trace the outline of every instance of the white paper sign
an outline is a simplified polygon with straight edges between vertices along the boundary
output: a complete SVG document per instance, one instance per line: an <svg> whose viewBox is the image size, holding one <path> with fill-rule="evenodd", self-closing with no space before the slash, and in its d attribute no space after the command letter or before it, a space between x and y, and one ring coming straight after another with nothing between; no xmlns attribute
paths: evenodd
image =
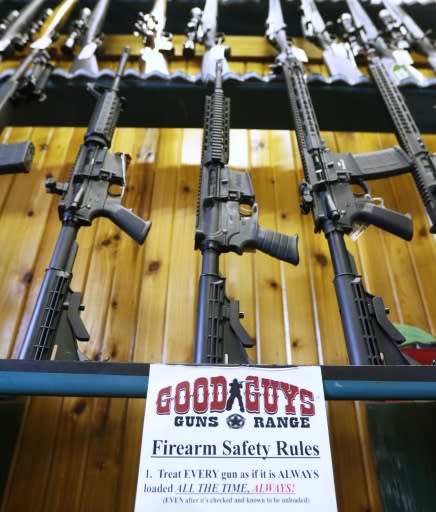
<svg viewBox="0 0 436 512"><path fill-rule="evenodd" d="M337 512L322 379L319 367L271 368L169 365L151 365L135 507L135 512L184 511L276 511Z"/></svg>

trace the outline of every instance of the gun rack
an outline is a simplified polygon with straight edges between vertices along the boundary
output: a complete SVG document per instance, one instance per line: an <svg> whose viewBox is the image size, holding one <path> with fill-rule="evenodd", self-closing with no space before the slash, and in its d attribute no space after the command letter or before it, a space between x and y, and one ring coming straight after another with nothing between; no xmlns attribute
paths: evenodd
<svg viewBox="0 0 436 512"><path fill-rule="evenodd" d="M194 128L203 126L204 98L211 89L211 84L207 85L198 77L192 77L182 72L174 72L168 77L155 74L143 77L135 70L129 68L121 85L122 93L126 100L125 108L121 115L119 126L132 127L177 127ZM368 79L363 79L361 83L352 86L339 77L328 78L315 74L308 77L309 86L321 129L340 131L393 131L392 124L376 91ZM93 107L93 99L87 91L87 84L94 81L103 84L115 75L111 70L103 70L96 76L81 72L73 75L57 68L46 88L47 99L42 102L30 102L16 108L12 122L13 126L86 126ZM285 87L281 79L276 77L269 79L254 73L239 75L228 73L225 80L225 90L232 100L231 128L260 129L292 129L292 120L288 111ZM436 101L436 79L431 79L425 88L406 82L401 90L422 133L436 133L436 117L433 112ZM13 71L9 70L0 75L0 80L4 80ZM254 105L264 105L264 108L253 108Z"/></svg>
<svg viewBox="0 0 436 512"><path fill-rule="evenodd" d="M11 395L93 396L101 396L143 398L147 396L149 364L134 363L80 362L0 360L0 393ZM435 368L431 366L335 366L321 366L325 395L327 400L378 400L413 399L423 400L436 398Z"/></svg>
<svg viewBox="0 0 436 512"><path fill-rule="evenodd" d="M32 361L0 360L0 393L18 395L110 396L145 397L147 392L149 364L132 363ZM203 82L200 77L176 71L167 76L157 74L139 75L133 58L120 86L127 103L118 124L127 127L199 127L203 126L204 98L213 86ZM321 366L326 396L330 400L354 399L436 399L435 367L391 367ZM352 85L339 76L329 78L319 74L309 74L307 79L321 129L337 131L392 131L392 126L383 104L370 80L366 78ZM12 121L14 126L87 126L95 102L87 90L88 82L108 83L115 76L112 70L104 69L96 75L79 72L73 74L56 67L46 88L47 100L17 106ZM280 77L247 72L242 75L230 73L224 77L225 92L232 100L231 128L280 129L293 129L284 85ZM220 4L219 29L232 36L263 36L267 9L267 1L229 1ZM421 132L436 133L436 78L431 78L421 87L410 80L402 83L402 91ZM105 27L105 34L131 34L138 10L146 12L152 8L152 1L117 0L112 2ZM200 2L169 0L167 30L182 35L191 8ZM407 4L406 9L425 30L436 26L436 9L429 4ZM289 1L284 11L289 36L301 37L297 1ZM345 8L344 1L322 1L318 5L326 20L335 20ZM18 0L0 4L0 16L5 14L5 9L22 8L26 1ZM272 64L274 52L255 59ZM6 80L14 70L10 68L0 74L0 83ZM368 5L368 11L374 17L381 6ZM182 58L176 54L175 60L180 60L182 69ZM86 3L91 7L95 2Z"/></svg>
<svg viewBox="0 0 436 512"><path fill-rule="evenodd" d="M201 127L203 122L204 98L211 86L203 83L199 76L191 76L181 71L172 72L169 77L157 74L140 75L137 69L137 51L132 51L129 68L122 83L122 92L127 101L119 126L138 127ZM383 104L370 80L364 76L359 83L350 84L340 76L328 77L318 74L310 74L307 79L321 129L339 131L367 131L392 132L393 128ZM102 59L100 73L93 75L81 71L74 74L56 68L46 89L47 97L43 103L30 102L17 108L12 121L14 126L86 126L93 104L92 98L86 91L87 82L103 82L114 76ZM225 76L225 88L232 101L231 128L260 129L292 129L292 121L288 111L285 88L280 77L270 77L248 72L242 75L230 73ZM230 1L221 2L219 13L219 28L229 36L263 36L268 1ZM428 79L424 85L419 85L410 79L404 80L400 86L420 130L424 133L435 133L436 77ZM152 1L117 0L111 3L104 28L106 34L132 34L134 23L138 12L152 9ZM167 12L167 30L175 34L183 34L192 7L200 4L192 1L169 0ZM425 30L436 26L436 10L429 5L417 4L406 5L407 10ZM289 1L284 9L289 35L301 37L300 20L296 1ZM335 20L346 8L344 1L321 1L319 7L326 20ZM271 52L255 59L273 64L275 53L271 48ZM181 62L180 69L184 66L178 45L172 69L177 69L177 61ZM22 8L25 1L7 2L7 8ZM374 17L381 6L367 5L369 11ZM13 72L8 68L0 76L1 83ZM132 38L133 45L140 46L139 38ZM116 55L105 54L104 59L114 59ZM6 7L3 3L0 7L0 17ZM91 7L95 2L85 2ZM81 1L77 10L85 4ZM68 22L63 30L70 28ZM254 105L265 106L256 109Z"/></svg>

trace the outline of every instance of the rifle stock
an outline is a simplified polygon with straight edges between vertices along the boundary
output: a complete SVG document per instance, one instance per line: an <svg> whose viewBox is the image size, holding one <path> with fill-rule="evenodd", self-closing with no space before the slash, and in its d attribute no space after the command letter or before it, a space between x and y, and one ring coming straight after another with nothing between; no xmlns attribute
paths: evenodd
<svg viewBox="0 0 436 512"><path fill-rule="evenodd" d="M410 362L396 346L406 340L388 320L382 298L368 293L364 288L361 277L357 272L353 256L348 251L345 244L343 233L327 221L325 228L325 235L328 242L334 268L334 285L342 322L350 363L354 365L382 365L386 364L397 365L409 364ZM350 314L350 303L360 314Z"/></svg>
<svg viewBox="0 0 436 512"><path fill-rule="evenodd" d="M81 294L71 290L72 270L78 247L76 240L78 227L73 225L63 224L49 266L46 270L44 277L32 315L19 355L19 359L38 360L50 359L83 360L84 356L80 352L77 345L77 341L89 341L89 335L79 315L79 311L85 308L81 304Z"/></svg>

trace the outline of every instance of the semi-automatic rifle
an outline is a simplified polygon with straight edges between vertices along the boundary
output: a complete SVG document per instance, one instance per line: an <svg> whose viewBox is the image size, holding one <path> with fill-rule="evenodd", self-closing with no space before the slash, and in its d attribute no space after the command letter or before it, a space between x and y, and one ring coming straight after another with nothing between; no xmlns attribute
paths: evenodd
<svg viewBox="0 0 436 512"><path fill-rule="evenodd" d="M50 8L37 18L37 14L46 0L32 0L20 11L14 10L2 21L2 30L0 38L0 58L4 55L9 56L15 49L22 50L28 44L35 34L40 28L46 17L51 14Z"/></svg>
<svg viewBox="0 0 436 512"><path fill-rule="evenodd" d="M316 232L323 231L327 239L335 273L334 283L350 362L354 364L407 364L407 360L396 346L405 339L388 319L382 298L366 292L352 256L346 248L344 234L354 235L364 226L373 224L406 240L412 239L413 228L411 218L374 203L365 179L373 179L402 172L411 164L401 148L393 148L368 154L334 153L329 150L321 137L318 123L304 75L304 69L299 57L302 51L294 46L288 38L279 0L269 0L266 37L278 52L276 59L276 70L283 74L291 108L299 151L303 166L305 179L300 186L302 213L312 212ZM364 194L358 195L353 192L352 183L360 186Z"/></svg>
<svg viewBox="0 0 436 512"><path fill-rule="evenodd" d="M401 6L389 0L382 0L385 7L379 14L380 18L384 25L386 34L397 44L406 48L412 47L417 51L426 56L430 65L435 72L436 70L436 41L432 40L406 12Z"/></svg>
<svg viewBox="0 0 436 512"><path fill-rule="evenodd" d="M41 101L45 99L44 89L54 67L49 61L49 55L47 50L57 36L59 30L72 10L77 0L63 0L52 12L42 25L36 35L29 54L24 58L19 66L9 78L0 85L0 130L9 125L15 110L19 105L32 100ZM0 174L10 172L29 172L34 153L34 148L30 141L21 143L9 144L0 144Z"/></svg>
<svg viewBox="0 0 436 512"><path fill-rule="evenodd" d="M225 279L219 272L219 255L231 251L240 255L247 251L259 250L276 258L296 265L298 261L297 236L289 236L264 229L258 225L258 209L249 173L230 170L227 166L229 154L230 99L225 97L222 84L223 60L219 58L216 63L215 83L213 95L206 97L202 160L200 173L195 240L195 248L202 252L202 267L199 287L195 347L195 362L212 364L227 363L250 363L244 348L254 344L240 322L239 301L227 299L225 289ZM241 205L250 209L250 215L245 215L241 213Z"/></svg>
<svg viewBox="0 0 436 512"><path fill-rule="evenodd" d="M52 179L46 180L46 188L48 192L62 195L58 210L62 226L49 266L46 270L44 278L20 353L19 359L42 360L50 359L69 360L80 360L84 358L78 349L77 341L88 341L89 335L79 315L79 311L84 309L81 303L81 294L70 289L73 265L78 248L76 239L79 229L84 226L90 226L95 218L107 217L137 242L143 244L151 224L143 220L121 205L121 196L114 196L110 189L115 186L124 189L126 182L127 154L109 152L114 132L122 106L122 101L119 94L119 85L128 57L128 48L123 53L112 86L102 90L89 86L91 92L97 100L83 143L80 148L68 182L60 183Z"/></svg>
<svg viewBox="0 0 436 512"><path fill-rule="evenodd" d="M110 4L110 0L98 0L92 10L85 6L80 12L78 17L74 21L68 36L62 46L62 50L64 54L69 55L73 54L77 46L81 49L74 59L70 69L71 73L80 70L84 70L96 74L99 70L97 59L97 54L102 44L104 36L102 30Z"/></svg>
<svg viewBox="0 0 436 512"><path fill-rule="evenodd" d="M372 51L376 54L390 75L393 81L399 84L403 79L410 78L419 84L424 83L426 79L420 72L413 67L413 58L408 50L394 45L389 46L383 38L381 33L372 21L358 0L346 1L351 14L345 13L340 17L339 22L341 28L344 33L353 31L348 27L353 25L352 19L359 32L359 39L350 37L346 40L349 42L355 57L360 57L362 52L362 47L371 47Z"/></svg>
<svg viewBox="0 0 436 512"><path fill-rule="evenodd" d="M144 74L156 71L166 75L168 74L168 66L166 56L174 54L174 48L172 40L172 33L165 31L167 0L155 0L152 10L148 13L139 12L134 28L135 28L134 35L143 37L143 46L140 53L139 64L140 72Z"/></svg>
<svg viewBox="0 0 436 512"><path fill-rule="evenodd" d="M365 16L361 19L360 14L362 7L357 0L346 0L352 14L350 19L349 15L344 25L344 15L339 20L343 27L344 37L353 41L353 46L366 57L370 74L390 116L399 143L412 161L411 172L430 220L430 231L436 234L436 154L430 154L410 111L396 82L386 66L386 61L380 54L378 50L380 46L373 43L376 29L371 20Z"/></svg>
<svg viewBox="0 0 436 512"><path fill-rule="evenodd" d="M350 47L348 43L341 41L330 32L322 17L314 0L300 0L301 18L301 24L303 35L315 44L322 50L323 59L331 76L341 75L351 82L355 82L362 78L363 74L359 71Z"/></svg>
<svg viewBox="0 0 436 512"><path fill-rule="evenodd" d="M229 67L226 58L230 53L230 48L224 44L224 33L217 32L218 4L218 0L206 0L205 5L203 10L197 7L191 9L191 18L188 23L185 32L187 38L184 44L183 51L183 55L187 58L192 58L195 53L196 43L200 43L205 47L205 51L203 55L201 72L203 81L215 80L216 64L218 60L222 61L222 73L225 74L229 72Z"/></svg>

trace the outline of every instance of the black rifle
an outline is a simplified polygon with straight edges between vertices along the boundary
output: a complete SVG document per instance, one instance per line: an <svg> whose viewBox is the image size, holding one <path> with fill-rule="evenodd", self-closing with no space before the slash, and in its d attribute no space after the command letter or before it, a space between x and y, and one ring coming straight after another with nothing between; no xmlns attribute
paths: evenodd
<svg viewBox="0 0 436 512"><path fill-rule="evenodd" d="M36 39L31 45L31 50L11 76L5 82L0 85L0 130L9 125L14 113L15 108L24 103L34 100L43 101L45 97L44 90L54 66L49 62L49 56L47 49L57 36L59 28L63 24L77 0L63 0L52 12L42 25ZM0 144L0 174L15 172L29 172L34 154L34 148L30 140L22 143L8 144Z"/></svg>
<svg viewBox="0 0 436 512"><path fill-rule="evenodd" d="M78 17L73 23L69 34L62 47L63 54L72 55L77 45L80 49L78 54L74 59L70 69L72 73L79 70L85 70L91 73L98 73L99 69L97 59L97 54L102 44L104 36L102 32L102 28L110 5L110 0L98 0L95 6L92 10L86 7L81 10Z"/></svg>
<svg viewBox="0 0 436 512"><path fill-rule="evenodd" d="M359 16L361 6L353 0L347 0L349 7L353 7L351 20L348 15L345 25L343 22L344 16L339 20L343 27L344 37L354 41L354 47L359 48L359 52L365 55L368 63L368 68L371 76L390 116L398 140L402 148L412 161L411 171L416 185L430 220L430 231L436 234L436 155L430 154L402 94L388 69L386 67L386 62L379 53L380 44L373 44L374 38L367 37L367 30L373 33L376 29L370 20L365 18L363 24Z"/></svg>
<svg viewBox="0 0 436 512"><path fill-rule="evenodd" d="M197 7L191 9L191 18L187 25L185 32L187 39L184 44L183 51L183 55L187 58L193 57L195 53L195 46L197 42L201 44L206 48L202 59L202 65L201 74L204 81L215 79L216 65L218 60L222 60L222 74L229 73L229 67L226 58L230 53L230 48L223 44L224 40L224 34L217 31L218 4L218 0L206 0L205 5L203 10Z"/></svg>
<svg viewBox="0 0 436 512"><path fill-rule="evenodd" d="M279 52L276 61L277 71L283 74L290 103L299 150L303 166L305 178L300 187L302 213L312 212L316 232L323 231L327 238L335 272L334 283L349 357L351 364L406 364L407 360L396 346L405 339L388 320L382 298L367 293L357 272L353 257L347 250L344 239L344 234L352 234L363 226L373 224L406 240L412 239L413 229L411 218L374 203L364 179L373 179L402 172L411 164L402 149L394 148L372 153L357 155L330 152L322 138L304 74L304 69L298 57L299 52L288 39L279 0L270 0L266 36L268 40ZM358 184L363 190L363 196L354 195L351 184Z"/></svg>
<svg viewBox="0 0 436 512"><path fill-rule="evenodd" d="M4 55L9 56L15 49L22 50L31 39L40 27L46 17L51 13L50 10L44 12L38 19L34 20L35 16L38 12L46 0L32 0L20 11L12 11L2 22L3 29L0 38L0 55Z"/></svg>
<svg viewBox="0 0 436 512"><path fill-rule="evenodd" d="M403 9L400 5L394 3L390 0L382 0L385 7L379 14L380 18L385 26L385 31L392 40L401 47L407 48L412 47L419 52L427 56L428 61L433 70L436 71L436 42L430 38Z"/></svg>
<svg viewBox="0 0 436 512"><path fill-rule="evenodd" d="M354 59L351 49L348 43L339 41L336 37L331 34L325 24L314 0L300 0L300 6L302 15L301 20L302 31L304 36L318 46L322 51L324 61L331 76L342 75L352 82L359 80L363 75L359 70Z"/></svg>
<svg viewBox="0 0 436 512"><path fill-rule="evenodd" d="M119 95L119 85L128 57L128 49L123 52L113 84L110 88L99 91L90 85L90 90L98 99L82 144L79 150L69 181L65 183L59 183L50 178L46 182L47 192L63 195L58 208L62 227L49 265L47 269L20 353L19 359L41 360L54 358L62 360L80 360L84 358L78 350L77 340L87 341L90 337L79 315L79 311L83 309L81 302L81 294L70 289L73 266L78 247L76 240L80 227L90 226L94 218L107 217L141 245L144 241L151 224L143 220L121 205L121 196L113 196L110 191L112 186L125 187L125 176L128 160L125 154L108 152L122 106L122 101Z"/></svg>
<svg viewBox="0 0 436 512"><path fill-rule="evenodd" d="M221 253L234 252L240 255L247 251L259 250L276 258L296 265L298 261L297 236L292 237L260 228L258 224L258 209L249 173L233 171L228 168L230 108L230 99L224 96L222 85L223 60L218 59L216 65L215 89L212 95L206 97L202 160L200 173L195 240L195 248L202 251L202 268L199 286L195 347L195 362L212 364L221 363L250 363L244 348L254 344L240 322L239 301L227 299L225 291L225 278L219 273L219 257ZM240 209L244 204L251 209L251 215L242 215Z"/></svg>
<svg viewBox="0 0 436 512"><path fill-rule="evenodd" d="M174 53L174 48L172 40L172 33L165 31L167 0L155 0L152 10L148 13L139 12L134 28L134 36L142 36L144 46L141 51L139 61L139 65L141 73L149 73L155 71L168 75L168 65L165 57Z"/></svg>

